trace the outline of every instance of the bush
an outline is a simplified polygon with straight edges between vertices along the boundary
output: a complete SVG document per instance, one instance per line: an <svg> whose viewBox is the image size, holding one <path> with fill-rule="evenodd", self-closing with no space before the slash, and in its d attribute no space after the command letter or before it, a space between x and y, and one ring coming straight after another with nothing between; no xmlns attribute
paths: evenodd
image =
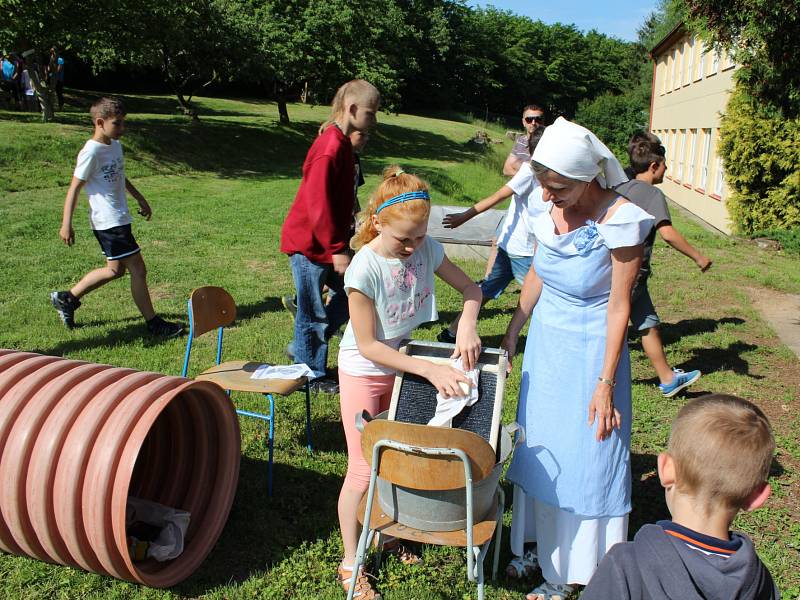
<svg viewBox="0 0 800 600"><path fill-rule="evenodd" d="M749 96L741 84L737 85L729 100L721 125L719 153L723 158L727 181L732 193L726 204L736 231L743 234L749 234L757 230L788 229L800 226L800 119L783 117L779 110L771 109Z"/></svg>

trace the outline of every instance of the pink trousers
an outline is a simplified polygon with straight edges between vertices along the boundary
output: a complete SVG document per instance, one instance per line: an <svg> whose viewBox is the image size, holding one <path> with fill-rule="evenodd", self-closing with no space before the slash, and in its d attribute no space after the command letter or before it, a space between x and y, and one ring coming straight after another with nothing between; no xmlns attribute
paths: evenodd
<svg viewBox="0 0 800 600"><path fill-rule="evenodd" d="M355 416L365 409L372 417L383 411L388 410L395 377L394 375L361 376L350 375L339 369L340 406L343 426L346 438L348 453L348 467L344 485L357 490L366 491L369 485L370 469L363 455L361 447L361 434L355 426Z"/></svg>

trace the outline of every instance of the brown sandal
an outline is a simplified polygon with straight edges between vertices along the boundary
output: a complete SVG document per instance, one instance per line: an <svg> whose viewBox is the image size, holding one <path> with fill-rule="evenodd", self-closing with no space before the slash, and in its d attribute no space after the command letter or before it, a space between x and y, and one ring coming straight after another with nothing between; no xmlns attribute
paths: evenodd
<svg viewBox="0 0 800 600"><path fill-rule="evenodd" d="M381 600L382 596L373 588L369 579L371 576L365 573L363 566L361 566L356 580L356 586L354 591L353 598L357 598L360 600ZM337 577L345 592L349 592L352 575L352 567L348 568L340 564L337 571Z"/></svg>
<svg viewBox="0 0 800 600"><path fill-rule="evenodd" d="M412 566L422 564L423 561L413 546L408 546L402 543L400 539L390 536L383 541L382 546L382 552L385 554L394 555L402 564Z"/></svg>

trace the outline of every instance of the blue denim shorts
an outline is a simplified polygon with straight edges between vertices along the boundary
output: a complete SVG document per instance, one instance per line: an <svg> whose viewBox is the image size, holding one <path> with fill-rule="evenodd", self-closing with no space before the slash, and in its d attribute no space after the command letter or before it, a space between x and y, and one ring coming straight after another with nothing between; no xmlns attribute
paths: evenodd
<svg viewBox="0 0 800 600"><path fill-rule="evenodd" d="M648 290L647 279L643 282L638 282L634 287L632 291L630 320L635 330L640 332L658 326L660 322Z"/></svg>
<svg viewBox="0 0 800 600"><path fill-rule="evenodd" d="M532 260L532 256L521 257L515 256L511 256L504 250L498 247L495 261L489 276L480 285L483 296L485 298L495 299L500 296L512 280L516 280L521 286L527 273L531 266Z"/></svg>

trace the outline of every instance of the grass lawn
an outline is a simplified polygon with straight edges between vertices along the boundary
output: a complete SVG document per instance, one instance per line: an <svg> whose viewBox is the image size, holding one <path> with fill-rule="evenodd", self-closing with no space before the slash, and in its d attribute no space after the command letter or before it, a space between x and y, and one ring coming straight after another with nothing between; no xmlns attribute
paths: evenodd
<svg viewBox="0 0 800 600"><path fill-rule="evenodd" d="M287 258L278 251L279 228L298 186L302 159L327 108L290 105L291 125L279 126L274 103L199 98L200 124L176 115L172 98L140 95L129 99L128 131L124 139L127 173L154 208L153 221L134 220L134 231L145 255L154 303L163 317L185 321L185 301L193 287L210 284L226 287L238 302L239 316L226 338L226 356L281 363L292 332L291 316L281 308L280 296L293 290ZM737 394L757 402L771 417L779 445L771 480L774 493L765 508L737 518L736 527L749 533L787 598L800 597L800 500L797 482L800 471L800 364L753 308L751 299L765 288L800 294L798 258L759 250L753 244L709 233L678 213L674 223L715 262L706 275L662 242L656 246L651 290L660 313L670 364L687 370L697 368L707 373L689 394L668 401L660 397L653 372L636 340L631 339L634 385L633 462L634 472L631 535L644 523L668 517L655 470L656 454L664 448L671 418L687 399L712 391ZM215 549L194 576L172 590L154 590L21 557L0 554L0 598L343 598L333 578L341 550L335 506L347 460L336 397L318 396L313 407L314 454L305 453L303 404L300 395L278 402L274 498L266 498L266 448L263 428L242 420L243 456L238 492L229 521ZM185 339L154 343L147 335L124 281L113 282L87 297L75 316L80 327L70 332L62 327L47 298L48 291L67 288L86 271L101 264L99 250L87 223L85 195L75 215L76 245L68 249L57 238L63 200L78 150L91 133L85 107L89 94L69 94L70 106L53 124L40 124L35 116L0 111L0 310L0 346L173 374L180 371ZM469 204L502 186L501 165L511 142L485 152L466 142L476 131L476 124L383 113L362 159L368 180L361 200L377 185L383 167L396 162L430 180L435 203ZM466 582L464 554L459 549L426 548L423 566L408 567L389 557L377 577L384 599L475 597L475 586ZM511 292L483 309L479 330L486 346L497 346L518 297ZM488 598L520 598L535 582L520 584L500 580L487 585ZM503 421L513 421L520 377L518 364L509 380ZM440 313L445 322L460 308L455 294L441 288ZM195 366L212 362L212 340L200 338L193 360ZM433 340L440 327L433 323L415 335ZM472 262L461 264L474 277L482 275L483 265ZM506 530L501 567L509 560ZM253 408L253 401L244 396L236 401Z"/></svg>

